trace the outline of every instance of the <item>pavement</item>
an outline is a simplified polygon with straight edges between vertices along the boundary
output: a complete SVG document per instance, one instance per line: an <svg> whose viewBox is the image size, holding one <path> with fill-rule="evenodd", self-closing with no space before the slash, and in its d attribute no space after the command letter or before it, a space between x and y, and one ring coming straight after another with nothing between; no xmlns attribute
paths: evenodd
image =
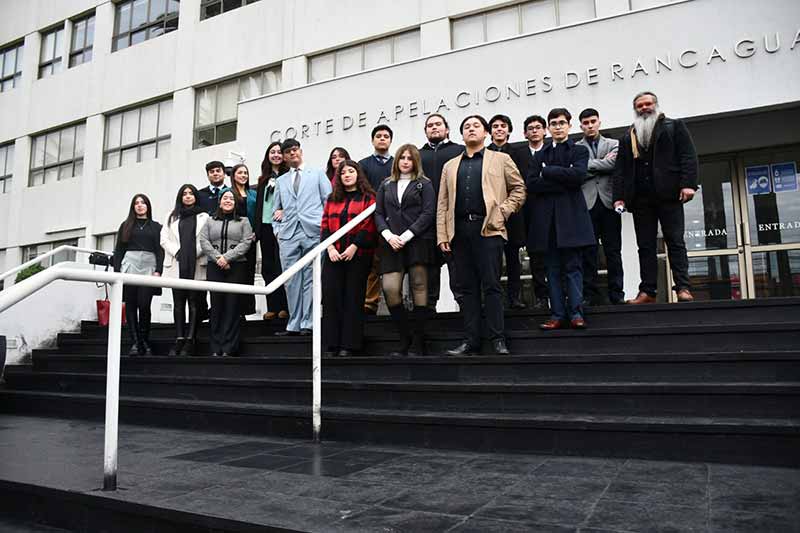
<svg viewBox="0 0 800 533"><path fill-rule="evenodd" d="M800 469L720 464L472 452L331 442L315 445L311 441L121 425L117 492L101 492L103 473L103 423L76 420L0 415L0 479L29 483L181 511L301 531L322 532L567 532L800 532ZM0 517L2 531L60 531L30 524L5 524Z"/></svg>

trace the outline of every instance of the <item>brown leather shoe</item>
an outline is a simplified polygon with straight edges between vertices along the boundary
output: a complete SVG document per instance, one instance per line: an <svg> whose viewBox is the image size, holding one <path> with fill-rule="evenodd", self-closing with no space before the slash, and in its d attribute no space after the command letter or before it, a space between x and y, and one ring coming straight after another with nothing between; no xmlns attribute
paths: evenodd
<svg viewBox="0 0 800 533"><path fill-rule="evenodd" d="M268 311L263 314L263 320L272 320L276 318L278 316L276 312Z"/></svg>
<svg viewBox="0 0 800 533"><path fill-rule="evenodd" d="M565 328L565 324L560 320L550 319L539 325L542 330L548 331Z"/></svg>
<svg viewBox="0 0 800 533"><path fill-rule="evenodd" d="M677 292L677 298L678 302L690 302L694 300L693 296L689 290L687 289L682 289Z"/></svg>
<svg viewBox="0 0 800 533"><path fill-rule="evenodd" d="M278 318L281 319L287 319L289 318L289 314L287 311L283 310L282 310L278 312Z"/></svg>
<svg viewBox="0 0 800 533"><path fill-rule="evenodd" d="M582 318L571 319L570 326L571 324L572 329L586 329L586 323L584 319Z"/></svg>
<svg viewBox="0 0 800 533"><path fill-rule="evenodd" d="M653 296L651 296L644 292L640 292L635 299L631 299L626 301L627 304L636 305L655 303L657 299Z"/></svg>

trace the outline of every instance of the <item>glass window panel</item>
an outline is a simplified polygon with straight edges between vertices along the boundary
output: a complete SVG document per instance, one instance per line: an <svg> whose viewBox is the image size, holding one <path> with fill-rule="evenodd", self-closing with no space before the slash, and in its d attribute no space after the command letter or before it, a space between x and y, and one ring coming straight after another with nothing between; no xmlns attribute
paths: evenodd
<svg viewBox="0 0 800 533"><path fill-rule="evenodd" d="M154 22L166 16L166 0L150 0L150 14L149 18L150 22Z"/></svg>
<svg viewBox="0 0 800 533"><path fill-rule="evenodd" d="M12 75L15 71L17 48L7 51L4 55L4 61L2 71L3 77L7 77Z"/></svg>
<svg viewBox="0 0 800 533"><path fill-rule="evenodd" d="M47 65L39 68L39 78L42 79L46 78L51 76L53 72L53 67L52 63Z"/></svg>
<svg viewBox="0 0 800 533"><path fill-rule="evenodd" d="M32 154L32 168L41 168L44 164L44 156L46 140L46 136L43 135L35 138L33 143Z"/></svg>
<svg viewBox="0 0 800 533"><path fill-rule="evenodd" d="M179 22L177 17L172 17L174 18L168 19L165 23L165 33L169 33L170 32L178 29L178 26Z"/></svg>
<svg viewBox="0 0 800 533"><path fill-rule="evenodd" d="M80 21L74 23L73 28L71 48L72 52L73 51L83 48L86 35L86 20Z"/></svg>
<svg viewBox="0 0 800 533"><path fill-rule="evenodd" d="M697 301L721 300L742 300L742 288L739 270L739 255L723 255L725 256L689 257L688 271L692 287L692 294Z"/></svg>
<svg viewBox="0 0 800 533"><path fill-rule="evenodd" d="M242 6L242 0L224 0L222 1L223 7L223 12L226 12L231 10Z"/></svg>
<svg viewBox="0 0 800 533"><path fill-rule="evenodd" d="M93 52L92 48L88 48L84 50L83 55L83 62L87 62L91 61L93 56Z"/></svg>
<svg viewBox="0 0 800 533"><path fill-rule="evenodd" d="M83 160L79 160L74 163L74 171L73 176L78 177L82 176L83 170Z"/></svg>
<svg viewBox="0 0 800 533"><path fill-rule="evenodd" d="M85 42L86 46L93 46L94 32L95 17L93 16L88 19L86 27L86 38Z"/></svg>
<svg viewBox="0 0 800 533"><path fill-rule="evenodd" d="M203 18L209 18L221 14L221 7L220 3L215 3L205 6L203 9Z"/></svg>
<svg viewBox="0 0 800 533"><path fill-rule="evenodd" d="M215 127L205 129L196 131L196 139L195 144L197 148L209 146L214 145L214 135Z"/></svg>
<svg viewBox="0 0 800 533"><path fill-rule="evenodd" d="M130 27L131 3L129 2L117 6L117 14L114 34L117 35L129 31Z"/></svg>
<svg viewBox="0 0 800 533"><path fill-rule="evenodd" d="M15 50L16 50L16 54L15 71L17 72L21 72L22 67L23 55L24 46L23 45L19 45Z"/></svg>
<svg viewBox="0 0 800 533"><path fill-rule="evenodd" d="M398 35L394 37L394 63L418 58L421 56L420 45L420 31L412 31Z"/></svg>
<svg viewBox="0 0 800 533"><path fill-rule="evenodd" d="M46 135L45 158L45 165L46 165L58 162L59 140L59 132L53 132Z"/></svg>
<svg viewBox="0 0 800 533"><path fill-rule="evenodd" d="M52 183L58 179L58 167L53 167L45 170L44 177L44 183Z"/></svg>
<svg viewBox="0 0 800 533"><path fill-rule="evenodd" d="M238 84L238 80L233 80L219 85L217 95L217 106L216 121L221 122L227 120L235 119L237 115Z"/></svg>
<svg viewBox="0 0 800 533"><path fill-rule="evenodd" d="M556 26L555 12L555 8L553 0L540 0L538 1L520 5L522 16L522 29L523 33L528 33L554 27Z"/></svg>
<svg viewBox="0 0 800 533"><path fill-rule="evenodd" d="M160 158L169 157L169 151L171 142L170 139L165 139L157 143L157 157Z"/></svg>
<svg viewBox="0 0 800 533"><path fill-rule="evenodd" d="M131 34L130 38L130 42L131 46L143 42L147 39L147 30L142 30Z"/></svg>
<svg viewBox="0 0 800 533"><path fill-rule="evenodd" d="M734 217L733 190L731 179L731 169L728 161L702 162L700 173L700 187L692 201L685 204L685 236L686 246L689 251L736 248L736 226Z"/></svg>
<svg viewBox="0 0 800 533"><path fill-rule="evenodd" d="M137 162L138 158L138 147L134 147L129 149L122 151L121 166L129 165Z"/></svg>
<svg viewBox="0 0 800 533"><path fill-rule="evenodd" d="M73 177L73 172L72 163L67 163L69 164L61 165L58 169L58 180L67 179Z"/></svg>
<svg viewBox="0 0 800 533"><path fill-rule="evenodd" d="M273 69L264 72L263 77L263 81L262 94L268 94L280 90L281 84L281 69Z"/></svg>
<svg viewBox="0 0 800 533"><path fill-rule="evenodd" d="M164 34L164 29L163 25L160 24L158 25L150 28L149 31L148 39L151 39L160 36Z"/></svg>
<svg viewBox="0 0 800 533"><path fill-rule="evenodd" d="M56 31L55 34L54 57L62 57L63 55L64 34L64 30L62 29Z"/></svg>
<svg viewBox="0 0 800 533"><path fill-rule="evenodd" d="M14 82L13 78L8 80L4 81L0 87L0 91L6 91L12 89L14 86Z"/></svg>
<svg viewBox="0 0 800 533"><path fill-rule="evenodd" d="M31 186L35 186L42 185L44 182L44 173L42 170L31 173L30 184Z"/></svg>
<svg viewBox="0 0 800 533"><path fill-rule="evenodd" d="M160 103L158 137L172 134L171 133L172 123L172 100L167 100Z"/></svg>
<svg viewBox="0 0 800 533"><path fill-rule="evenodd" d="M62 67L62 59L58 58L60 59L55 60L52 65L53 69L53 73L56 73L61 71Z"/></svg>
<svg viewBox="0 0 800 533"><path fill-rule="evenodd" d="M173 13L178 13L179 11L179 0L168 0L168 13L172 14Z"/></svg>
<svg viewBox="0 0 800 533"><path fill-rule="evenodd" d="M15 151L15 146L12 144L7 147L6 152L6 174L13 174L14 157Z"/></svg>
<svg viewBox="0 0 800 533"><path fill-rule="evenodd" d="M261 84L263 77L262 73L258 73L250 75L241 78L239 86L239 99L240 101L245 99L261 95Z"/></svg>
<svg viewBox="0 0 800 533"><path fill-rule="evenodd" d="M148 4L147 0L134 0L132 9L131 28L135 29L147 23L147 4Z"/></svg>
<svg viewBox="0 0 800 533"><path fill-rule="evenodd" d="M141 146L140 161L144 161L151 160L156 158L156 142L152 143L149 143Z"/></svg>
<svg viewBox="0 0 800 533"><path fill-rule="evenodd" d="M121 143L123 146L134 143L138 141L139 121L139 109L134 109L123 113L122 128L122 139Z"/></svg>
<svg viewBox="0 0 800 533"><path fill-rule="evenodd" d="M519 34L519 13L517 5L512 7L487 13L486 18L486 24L487 40L491 41L513 36Z"/></svg>
<svg viewBox="0 0 800 533"><path fill-rule="evenodd" d="M217 127L216 136L216 143L219 144L236 140L237 125L236 121L232 123L226 124Z"/></svg>
<svg viewBox="0 0 800 533"><path fill-rule="evenodd" d="M0 147L0 176L4 176L11 171L6 171L6 169L11 167L7 163L7 159L8 147Z"/></svg>
<svg viewBox="0 0 800 533"><path fill-rule="evenodd" d="M59 161L67 161L73 159L74 154L75 134L75 129L70 127L61 131L61 139L59 151Z"/></svg>
<svg viewBox="0 0 800 533"><path fill-rule="evenodd" d="M44 35L41 42L40 59L40 63L46 62L50 60L54 57L55 33L51 32Z"/></svg>
<svg viewBox="0 0 800 533"><path fill-rule="evenodd" d="M311 58L309 72L309 82L314 82L332 78L334 74L334 53L330 53Z"/></svg>
<svg viewBox="0 0 800 533"><path fill-rule="evenodd" d="M140 127L139 140L153 139L157 136L158 104L155 104L146 106L141 109Z"/></svg>
<svg viewBox="0 0 800 533"><path fill-rule="evenodd" d="M117 114L107 117L105 149L112 149L120 146L120 141L122 121L122 114Z"/></svg>
<svg viewBox="0 0 800 533"><path fill-rule="evenodd" d="M566 24L594 19L595 17L595 9L594 0L559 0L559 24Z"/></svg>
<svg viewBox="0 0 800 533"><path fill-rule="evenodd" d="M778 251L752 253L754 279L755 283L755 294L756 298L767 297L787 297L800 295L800 250L782 250Z"/></svg>
<svg viewBox="0 0 800 533"><path fill-rule="evenodd" d="M116 50L120 50L125 48L129 46L129 37L130 36L126 35L125 36L117 38L114 42L114 49Z"/></svg>
<svg viewBox="0 0 800 533"><path fill-rule="evenodd" d="M78 66L84 63L84 55L82 52L70 57L69 68L73 67Z"/></svg>
<svg viewBox="0 0 800 533"><path fill-rule="evenodd" d="M200 126L214 123L215 95L216 87L209 87L198 90L196 104L196 115L195 120L197 125Z"/></svg>
<svg viewBox="0 0 800 533"><path fill-rule="evenodd" d="M335 52L335 74L337 77L361 71L362 69L362 46L358 45L340 50Z"/></svg>
<svg viewBox="0 0 800 533"><path fill-rule="evenodd" d="M118 152L111 152L113 153L105 154L104 169L111 169L119 167L120 153Z"/></svg>
<svg viewBox="0 0 800 533"><path fill-rule="evenodd" d="M392 62L392 38L387 38L364 44L364 69L374 68L391 64Z"/></svg>
<svg viewBox="0 0 800 533"><path fill-rule="evenodd" d="M785 188L779 192L772 192L757 195L747 194L747 207L751 241L754 246L763 245L800 243L800 183L795 182L794 188ZM750 156L745 158L744 163L745 167L773 165L784 163L795 164L795 173L800 166L800 150L774 151L766 155ZM767 176L771 183L774 191L774 178ZM800 177L796 173L795 180L800 181Z"/></svg>
<svg viewBox="0 0 800 533"><path fill-rule="evenodd" d="M484 14L458 19L453 21L452 26L452 40L453 48L456 49L480 43L485 42L484 25Z"/></svg>

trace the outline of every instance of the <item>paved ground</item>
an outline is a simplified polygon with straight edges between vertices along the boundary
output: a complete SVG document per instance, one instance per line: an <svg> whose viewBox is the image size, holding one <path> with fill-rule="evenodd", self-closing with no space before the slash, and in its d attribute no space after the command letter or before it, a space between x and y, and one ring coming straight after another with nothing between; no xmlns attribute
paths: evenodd
<svg viewBox="0 0 800 533"><path fill-rule="evenodd" d="M120 432L119 492L101 493L103 425L90 422L0 415L0 478L88 492L92 494L216 516L307 531L510 532L748 532L800 532L800 470L715 464L663 462L638 460L454 452L403 447L365 446L331 442L316 446L303 441L196 432L123 425Z"/></svg>

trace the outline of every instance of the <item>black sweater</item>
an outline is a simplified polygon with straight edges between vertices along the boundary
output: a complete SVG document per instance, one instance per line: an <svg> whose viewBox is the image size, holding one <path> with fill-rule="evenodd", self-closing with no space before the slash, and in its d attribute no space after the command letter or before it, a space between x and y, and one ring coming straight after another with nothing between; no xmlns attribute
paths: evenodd
<svg viewBox="0 0 800 533"><path fill-rule="evenodd" d="M128 242L123 242L122 235L124 223L119 228L117 235L116 243L113 255L114 259L114 267L115 271L120 272L122 260L127 251L145 251L153 253L156 257L156 272L161 274L163 270L164 255L164 251L160 244L160 236L162 225L153 220L149 220L142 225L141 220L135 220Z"/></svg>
<svg viewBox="0 0 800 533"><path fill-rule="evenodd" d="M377 191L383 181L390 176L394 159L391 155L385 164L380 163L374 154L359 161L360 166L361 166L374 190Z"/></svg>
<svg viewBox="0 0 800 533"><path fill-rule="evenodd" d="M448 141L439 144L435 149L431 147L429 143L424 144L420 149L421 160L424 173L426 177L430 179L437 197L439 192L441 175L445 163L463 153L466 148L462 145Z"/></svg>

